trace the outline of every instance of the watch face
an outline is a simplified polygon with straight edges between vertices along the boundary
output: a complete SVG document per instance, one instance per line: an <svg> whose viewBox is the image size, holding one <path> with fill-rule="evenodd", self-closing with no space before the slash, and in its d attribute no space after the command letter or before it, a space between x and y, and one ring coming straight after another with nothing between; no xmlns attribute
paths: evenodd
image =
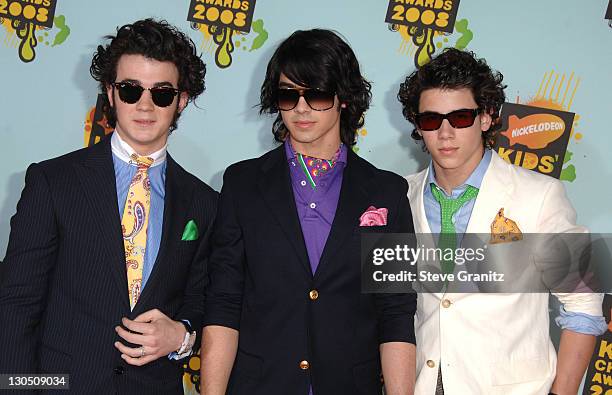
<svg viewBox="0 0 612 395"><path fill-rule="evenodd" d="M187 347L189 350L192 349L194 344L195 344L196 336L196 332L194 331L190 333L188 344L188 347Z"/></svg>

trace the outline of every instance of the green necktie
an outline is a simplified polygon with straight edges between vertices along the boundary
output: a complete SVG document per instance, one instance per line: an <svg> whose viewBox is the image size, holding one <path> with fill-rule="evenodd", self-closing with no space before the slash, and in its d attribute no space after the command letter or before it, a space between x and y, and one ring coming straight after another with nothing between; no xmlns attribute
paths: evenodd
<svg viewBox="0 0 612 395"><path fill-rule="evenodd" d="M457 246L456 230L452 220L454 214L467 202L477 197L479 189L472 186L468 185L465 191L457 198L447 198L438 188L435 184L431 183L431 191L435 199L440 204L441 212L441 230L439 238L438 246L442 251L443 257L447 257L445 250L449 247L453 252L453 259L442 259L441 266L442 272L446 274L454 272L454 250Z"/></svg>

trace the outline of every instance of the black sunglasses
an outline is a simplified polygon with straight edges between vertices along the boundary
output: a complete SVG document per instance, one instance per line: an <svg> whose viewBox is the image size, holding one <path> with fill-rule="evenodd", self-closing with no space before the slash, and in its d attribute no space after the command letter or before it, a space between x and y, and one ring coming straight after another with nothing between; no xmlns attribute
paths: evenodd
<svg viewBox="0 0 612 395"><path fill-rule="evenodd" d="M466 128L473 125L476 117L479 113L481 109L477 108L475 109L461 109L450 112L446 114L442 114L435 112L425 112L416 114L415 121L417 128L423 131L431 131L439 129L444 119L447 119L453 128Z"/></svg>
<svg viewBox="0 0 612 395"><path fill-rule="evenodd" d="M127 104L133 104L139 101L144 90L149 90L151 93L153 103L159 107L166 107L172 104L174 100L174 97L178 95L179 90L168 86L163 86L148 88L143 88L142 86L127 82L116 82L111 84L118 90L120 99Z"/></svg>
<svg viewBox="0 0 612 395"><path fill-rule="evenodd" d="M323 111L331 109L334 105L335 93L317 89L315 88L297 89L293 88L279 88L277 92L277 101L279 110L286 111L294 109L298 104L300 97L303 97L312 110L319 111Z"/></svg>

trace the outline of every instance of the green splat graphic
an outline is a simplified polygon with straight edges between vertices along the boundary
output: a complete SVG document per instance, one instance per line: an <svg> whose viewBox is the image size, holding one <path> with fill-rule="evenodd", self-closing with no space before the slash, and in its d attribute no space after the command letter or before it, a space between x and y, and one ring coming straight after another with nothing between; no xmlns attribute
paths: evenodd
<svg viewBox="0 0 612 395"><path fill-rule="evenodd" d="M356 145L352 147L353 152L358 153L359 149L360 148Z"/></svg>
<svg viewBox="0 0 612 395"><path fill-rule="evenodd" d="M455 48L462 50L466 48L471 40L473 39L473 32L468 29L468 19L461 19L455 23L455 30L463 35L457 39L455 44Z"/></svg>
<svg viewBox="0 0 612 395"><path fill-rule="evenodd" d="M576 170L574 165L572 164L569 165L562 169L560 176L560 180L564 181L573 182L576 178ZM572 158L573 157L573 153L569 151L566 151L563 163L565 164L569 162Z"/></svg>
<svg viewBox="0 0 612 395"><path fill-rule="evenodd" d="M575 166L570 164L566 167L562 169L560 176L560 180L564 181L573 182L576 178L576 173Z"/></svg>
<svg viewBox="0 0 612 395"><path fill-rule="evenodd" d="M258 49L262 47L268 38L268 32L264 28L264 21L261 19L252 22L252 30L258 34L254 39L251 47L249 51L253 51Z"/></svg>
<svg viewBox="0 0 612 395"><path fill-rule="evenodd" d="M60 30L55 37L53 44L51 46L53 47L57 45L61 45L67 39L71 32L69 27L65 23L65 16L59 15L54 18L54 25Z"/></svg>

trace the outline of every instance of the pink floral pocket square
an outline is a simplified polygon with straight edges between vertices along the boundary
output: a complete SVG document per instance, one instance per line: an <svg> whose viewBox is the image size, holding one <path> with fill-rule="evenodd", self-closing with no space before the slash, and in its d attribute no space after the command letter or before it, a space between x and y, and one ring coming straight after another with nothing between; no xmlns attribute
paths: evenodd
<svg viewBox="0 0 612 395"><path fill-rule="evenodd" d="M360 217L360 226L382 226L387 225L387 220L388 208L377 208L371 205Z"/></svg>

